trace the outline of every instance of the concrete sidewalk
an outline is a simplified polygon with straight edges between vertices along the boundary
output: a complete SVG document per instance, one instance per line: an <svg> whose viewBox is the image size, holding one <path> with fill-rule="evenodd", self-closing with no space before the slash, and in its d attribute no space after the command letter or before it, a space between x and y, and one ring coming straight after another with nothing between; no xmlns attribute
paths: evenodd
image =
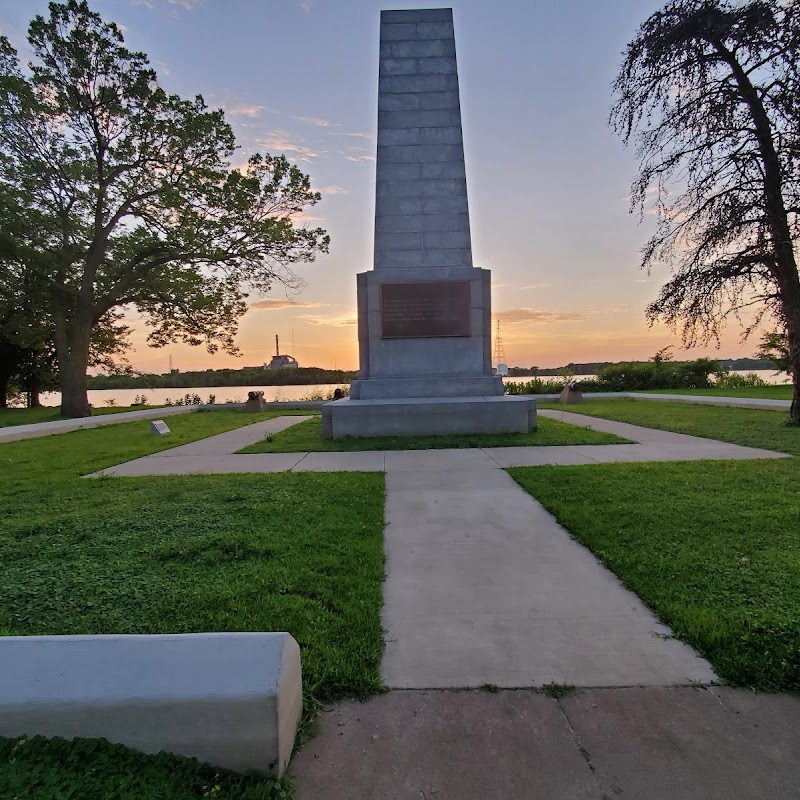
<svg viewBox="0 0 800 800"><path fill-rule="evenodd" d="M134 477L158 475L243 473L287 471L295 467L305 454L270 454L232 455L238 450L263 439L268 435L278 433L295 424L311 418L307 416L282 416L235 429L184 445L165 450L84 477L98 477L102 475L110 475Z"/></svg>
<svg viewBox="0 0 800 800"><path fill-rule="evenodd" d="M279 417L128 462L89 476L110 475L131 477L172 474L209 474L294 471L377 471L386 473L472 469L502 469L513 466L568 465L621 462L786 458L785 454L590 417L570 412L542 410L541 415L566 422L616 434L637 443L626 445L541 446L490 448L345 452L237 454L237 450L309 418L305 416Z"/></svg>
<svg viewBox="0 0 800 800"><path fill-rule="evenodd" d="M609 800L784 800L800 797L800 699L786 695L756 695L749 691L717 687L706 689L682 687L578 690L558 701L530 691L472 692L427 691L396 691L364 702L346 701L320 714L317 735L304 745L291 766L296 800Z"/></svg>
<svg viewBox="0 0 800 800"><path fill-rule="evenodd" d="M506 688L543 686L552 682L580 686L666 685L714 682L715 676L709 665L686 645L672 638L670 629L659 622L648 608L586 549L571 538L553 517L503 470L479 468L457 470L392 472L387 474L385 547L387 559L382 620L386 643L382 668L384 682L391 688L475 688L487 683Z"/></svg>

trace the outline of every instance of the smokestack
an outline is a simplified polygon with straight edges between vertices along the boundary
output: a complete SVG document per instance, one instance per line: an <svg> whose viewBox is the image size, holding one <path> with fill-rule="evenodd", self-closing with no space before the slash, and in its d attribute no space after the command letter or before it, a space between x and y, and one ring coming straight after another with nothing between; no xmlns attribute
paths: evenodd
<svg viewBox="0 0 800 800"><path fill-rule="evenodd" d="M275 337L276 345L276 356L278 356L280 355L279 350L279 339L277 333Z"/></svg>

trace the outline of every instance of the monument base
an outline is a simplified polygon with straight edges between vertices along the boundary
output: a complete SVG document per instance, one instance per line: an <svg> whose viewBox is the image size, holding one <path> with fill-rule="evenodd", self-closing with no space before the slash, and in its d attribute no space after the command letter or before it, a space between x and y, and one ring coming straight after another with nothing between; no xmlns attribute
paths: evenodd
<svg viewBox="0 0 800 800"><path fill-rule="evenodd" d="M351 382L350 397L354 400L365 400L437 397L478 397L503 396L504 389L501 377L492 375L467 376L392 378L377 378L357 379Z"/></svg>
<svg viewBox="0 0 800 800"><path fill-rule="evenodd" d="M536 429L536 399L528 396L474 396L470 397L439 397L345 400L329 402L322 407L322 426L324 438L396 436L491 433L526 433Z"/></svg>

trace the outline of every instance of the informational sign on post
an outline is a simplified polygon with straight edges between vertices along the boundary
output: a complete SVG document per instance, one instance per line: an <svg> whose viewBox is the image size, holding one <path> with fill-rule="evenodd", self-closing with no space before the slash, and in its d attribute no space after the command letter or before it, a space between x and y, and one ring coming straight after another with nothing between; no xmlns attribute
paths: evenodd
<svg viewBox="0 0 800 800"><path fill-rule="evenodd" d="M151 422L150 427L151 433L160 436L164 436L170 434L171 432L169 428L163 420L157 420Z"/></svg>

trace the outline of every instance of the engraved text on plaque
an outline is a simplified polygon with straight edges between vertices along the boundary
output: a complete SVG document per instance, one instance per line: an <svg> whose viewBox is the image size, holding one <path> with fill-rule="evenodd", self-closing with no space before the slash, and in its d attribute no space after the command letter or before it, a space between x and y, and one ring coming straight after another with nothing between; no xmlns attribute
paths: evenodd
<svg viewBox="0 0 800 800"><path fill-rule="evenodd" d="M470 281L439 281L411 283L381 284L382 338L455 337L470 336Z"/></svg>

